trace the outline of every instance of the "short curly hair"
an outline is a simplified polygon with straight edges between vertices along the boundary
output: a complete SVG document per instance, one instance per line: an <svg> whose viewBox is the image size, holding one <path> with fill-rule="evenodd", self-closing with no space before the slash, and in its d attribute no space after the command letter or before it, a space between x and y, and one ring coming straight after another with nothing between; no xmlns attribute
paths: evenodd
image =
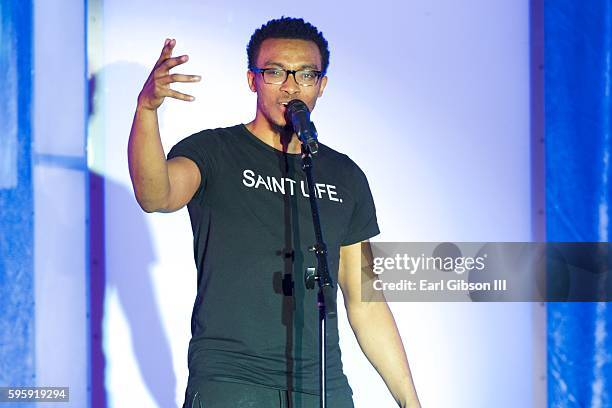
<svg viewBox="0 0 612 408"><path fill-rule="evenodd" d="M262 42L268 38L297 39L312 41L318 46L320 52L322 65L321 71L324 76L328 67L330 54L327 41L322 34L316 27L300 18L284 17L283 15L282 18L270 20L255 31L251 37L247 46L248 66L250 70L256 67L256 61Z"/></svg>

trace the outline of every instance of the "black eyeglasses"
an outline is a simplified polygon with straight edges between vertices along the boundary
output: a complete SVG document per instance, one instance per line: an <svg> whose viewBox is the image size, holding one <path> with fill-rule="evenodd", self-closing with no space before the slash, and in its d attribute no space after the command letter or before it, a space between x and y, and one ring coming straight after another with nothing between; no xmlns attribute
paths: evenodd
<svg viewBox="0 0 612 408"><path fill-rule="evenodd" d="M255 67L250 70L255 73L261 73L264 81L267 84L272 84L279 85L284 83L290 74L292 74L296 83L302 86L313 86L317 84L322 75L322 71L312 70L308 69L302 70L287 70L279 68L259 68Z"/></svg>

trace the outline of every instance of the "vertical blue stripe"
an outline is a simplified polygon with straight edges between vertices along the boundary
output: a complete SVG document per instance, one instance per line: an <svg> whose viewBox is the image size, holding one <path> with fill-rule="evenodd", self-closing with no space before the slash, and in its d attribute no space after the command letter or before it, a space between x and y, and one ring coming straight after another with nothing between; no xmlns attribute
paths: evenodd
<svg viewBox="0 0 612 408"><path fill-rule="evenodd" d="M611 0L595 0L587 2L577 2L573 0L545 1L545 86L546 160L546 201L547 239L551 241L609 241L610 153L610 59L612 31L610 20ZM612 373L612 360L609 352L612 348L612 338L608 333L612 327L612 310L607 303L550 303L548 307L548 405L554 407L611 407Z"/></svg>
<svg viewBox="0 0 612 408"><path fill-rule="evenodd" d="M0 145L0 160L7 159L1 172L0 191L0 383L4 386L25 386L35 384L34 334L33 240L33 208L31 150L31 117L30 112L32 84L31 72L32 62L32 4L30 0L0 0L0 90L0 127L5 132L15 125L18 137L11 141L11 134L3 133Z"/></svg>

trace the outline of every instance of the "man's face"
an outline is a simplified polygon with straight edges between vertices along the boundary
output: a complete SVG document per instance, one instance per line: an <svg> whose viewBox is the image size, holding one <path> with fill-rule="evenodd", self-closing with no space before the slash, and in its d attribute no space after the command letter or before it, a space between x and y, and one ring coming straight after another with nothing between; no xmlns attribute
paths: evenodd
<svg viewBox="0 0 612 408"><path fill-rule="evenodd" d="M296 83L293 75L289 75L284 83L277 85L265 83L261 74L248 71L247 76L250 89L257 94L257 114L263 116L270 124L282 127L286 125L285 113L286 107L282 104L294 99L301 99L308 107L312 111L315 106L317 98L322 96L328 77L321 78L315 86L302 86ZM311 41L294 39L266 39L261 44L256 62L256 68L278 68L290 70L300 70L307 69L321 71L322 67L320 54L317 44Z"/></svg>

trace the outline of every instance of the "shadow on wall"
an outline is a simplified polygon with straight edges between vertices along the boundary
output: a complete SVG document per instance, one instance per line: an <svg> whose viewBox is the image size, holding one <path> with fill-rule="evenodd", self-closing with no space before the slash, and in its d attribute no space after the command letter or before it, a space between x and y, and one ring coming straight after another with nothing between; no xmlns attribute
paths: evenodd
<svg viewBox="0 0 612 408"><path fill-rule="evenodd" d="M104 325L104 312L106 289L115 291L130 329L133 351L141 376L150 395L159 408L176 407L175 391L177 381L175 377L169 340L163 328L157 302L154 294L151 270L155 257L150 231L145 219L146 215L138 205L130 188L103 175L90 172L90 200L91 292L90 301L92 332L92 408L105 408L109 405L105 386L106 372L106 361L112 360L116 370L122 370L121 364L127 364L114 356L104 355L102 330L110 327ZM136 97L148 74L142 66L126 63L116 63L106 67L90 80L90 94L95 98L90 105L90 119L101 120L104 125L106 152L119 152L116 157L106 157L106 172L112 174L116 167L127 170L126 148ZM96 78L104 78L106 85L103 96L95 93ZM94 101L106 100L103 112L97 114ZM113 398L118 406L125 406L126 402ZM114 334L106 332L103 337L111 338ZM123 384L128 388L133 384Z"/></svg>

